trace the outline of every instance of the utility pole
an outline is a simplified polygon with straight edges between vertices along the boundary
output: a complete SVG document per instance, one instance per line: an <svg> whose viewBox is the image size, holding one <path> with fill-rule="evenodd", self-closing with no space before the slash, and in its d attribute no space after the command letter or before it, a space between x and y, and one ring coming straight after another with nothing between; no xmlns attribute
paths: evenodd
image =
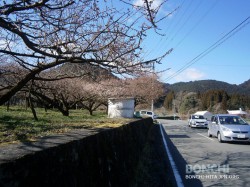
<svg viewBox="0 0 250 187"><path fill-rule="evenodd" d="M173 98L173 111L174 119L175 121L176 113L176 109L175 100Z"/></svg>
<svg viewBox="0 0 250 187"><path fill-rule="evenodd" d="M153 77L155 73L155 67L154 63L156 62L151 62L153 63L152 68L152 92L154 88L153 83L154 79L153 81ZM151 109L152 113L154 110L154 105L153 94L152 97Z"/></svg>
<svg viewBox="0 0 250 187"><path fill-rule="evenodd" d="M153 77L155 74L155 61L158 59L154 59L156 60L152 60L145 63L148 65L150 65L152 62L152 82L151 80L152 86L151 84L152 88L152 92L154 88L153 83ZM154 103L153 96L152 94L151 108L152 113L154 110Z"/></svg>

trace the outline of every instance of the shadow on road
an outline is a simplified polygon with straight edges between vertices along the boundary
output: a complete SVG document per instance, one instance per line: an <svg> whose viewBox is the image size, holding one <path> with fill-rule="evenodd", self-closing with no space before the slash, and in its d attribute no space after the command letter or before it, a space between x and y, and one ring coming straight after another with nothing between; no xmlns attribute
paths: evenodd
<svg viewBox="0 0 250 187"><path fill-rule="evenodd" d="M198 179L190 179L190 176L195 176L195 173L186 173L186 169L187 163L178 150L171 140L170 137L172 138L183 138L183 135L173 135L175 136L171 135L168 136L166 132L167 131L163 131L167 144L168 147L170 151L176 165L181 178L183 183L184 187L201 187L203 186L200 180ZM185 138L189 138L189 137L185 135Z"/></svg>

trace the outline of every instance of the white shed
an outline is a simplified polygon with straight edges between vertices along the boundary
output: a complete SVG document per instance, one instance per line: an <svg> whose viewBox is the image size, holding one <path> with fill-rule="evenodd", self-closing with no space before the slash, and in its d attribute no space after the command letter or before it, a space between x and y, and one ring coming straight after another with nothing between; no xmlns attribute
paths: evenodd
<svg viewBox="0 0 250 187"><path fill-rule="evenodd" d="M207 111L198 111L194 114L196 115L200 115L205 116L203 117L210 121L213 114L211 112Z"/></svg>
<svg viewBox="0 0 250 187"><path fill-rule="evenodd" d="M111 118L117 118L121 117L128 118L133 118L134 112L135 102L134 98L110 98L108 101L108 117Z"/></svg>
<svg viewBox="0 0 250 187"><path fill-rule="evenodd" d="M237 115L248 115L248 113L244 111L240 108L238 109L240 110L228 110L226 111L230 114Z"/></svg>

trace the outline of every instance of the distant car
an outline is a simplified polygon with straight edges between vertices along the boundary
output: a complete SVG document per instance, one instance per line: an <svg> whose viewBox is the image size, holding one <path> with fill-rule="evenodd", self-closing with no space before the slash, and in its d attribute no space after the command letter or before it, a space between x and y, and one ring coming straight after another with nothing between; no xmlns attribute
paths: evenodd
<svg viewBox="0 0 250 187"><path fill-rule="evenodd" d="M250 127L246 121L240 117L236 115L224 114L213 115L208 127L208 136L211 137L213 136L217 137L219 142L230 141L235 141L250 142Z"/></svg>
<svg viewBox="0 0 250 187"><path fill-rule="evenodd" d="M188 122L188 126L190 127L194 127L207 128L208 124L208 122L204 117L203 115L198 115L192 114L194 115L190 115Z"/></svg>
<svg viewBox="0 0 250 187"><path fill-rule="evenodd" d="M136 112L135 111L135 116L138 117L152 117L150 118L155 119L159 117L153 113L155 112L145 110L141 110Z"/></svg>

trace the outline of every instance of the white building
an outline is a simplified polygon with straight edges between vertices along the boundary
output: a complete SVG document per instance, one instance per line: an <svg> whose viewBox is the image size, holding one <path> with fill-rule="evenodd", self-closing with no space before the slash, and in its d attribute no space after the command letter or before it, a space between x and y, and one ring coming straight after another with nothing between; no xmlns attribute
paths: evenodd
<svg viewBox="0 0 250 187"><path fill-rule="evenodd" d="M134 98L110 98L108 101L108 117L111 118L118 118L122 117L127 118L133 118L134 116L134 112L135 102Z"/></svg>
<svg viewBox="0 0 250 187"><path fill-rule="evenodd" d="M228 110L226 111L230 114L237 115L246 115L247 117L248 113L244 111L240 108L238 109L240 110Z"/></svg>
<svg viewBox="0 0 250 187"><path fill-rule="evenodd" d="M211 112L207 111L198 111L193 115L200 115L204 116L205 119L210 120L211 120L213 114Z"/></svg>

